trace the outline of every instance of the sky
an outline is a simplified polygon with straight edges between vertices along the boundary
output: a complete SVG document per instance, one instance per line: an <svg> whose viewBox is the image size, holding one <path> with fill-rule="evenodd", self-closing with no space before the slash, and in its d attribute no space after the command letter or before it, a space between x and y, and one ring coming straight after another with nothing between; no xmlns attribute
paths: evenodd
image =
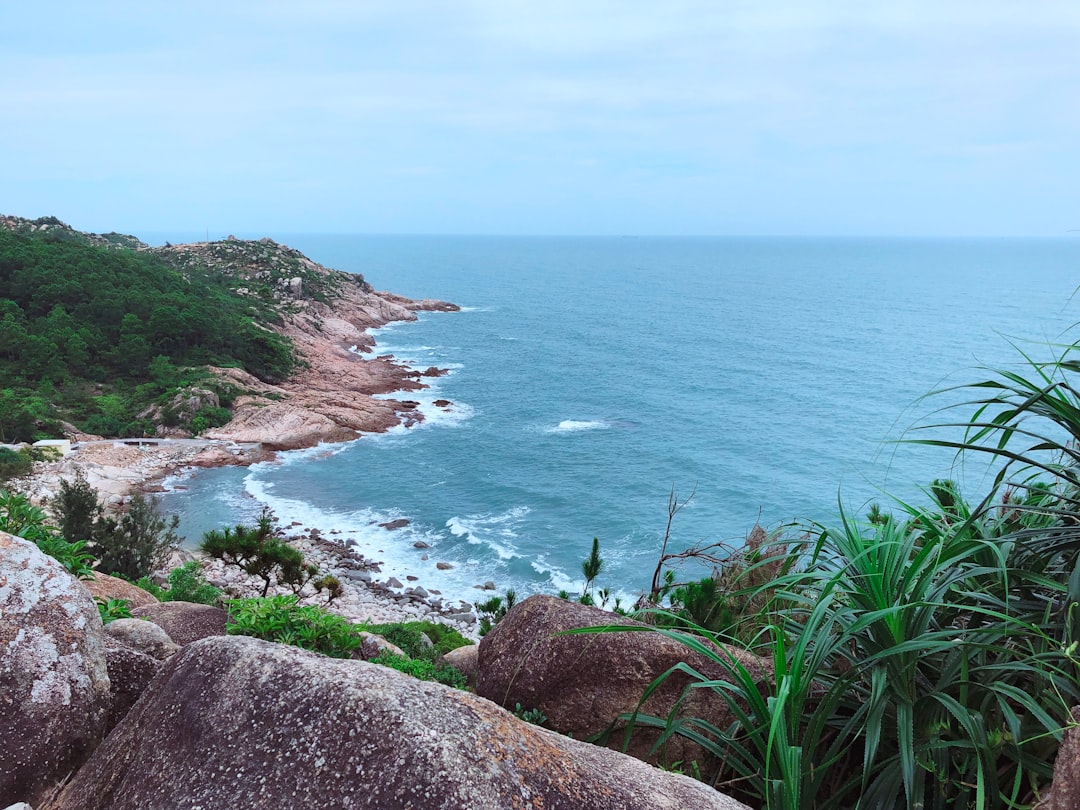
<svg viewBox="0 0 1080 810"><path fill-rule="evenodd" d="M753 0L455 0L303 0L188 0L176 3L0 0L0 213L31 217L53 215L84 231L262 233L941 236L1066 236L1080 225L1080 4L1074 0Z"/></svg>

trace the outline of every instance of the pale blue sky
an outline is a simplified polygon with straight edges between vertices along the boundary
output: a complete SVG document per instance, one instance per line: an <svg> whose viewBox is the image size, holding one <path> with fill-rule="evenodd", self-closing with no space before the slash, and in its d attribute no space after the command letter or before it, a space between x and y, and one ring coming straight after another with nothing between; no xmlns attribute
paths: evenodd
<svg viewBox="0 0 1080 810"><path fill-rule="evenodd" d="M542 234L1059 235L1080 226L1080 1L966 0L747 2L692 0L490 0L365 2L361 0L220 0L216 2L0 2L0 214L55 215L81 229L139 231Z"/></svg>

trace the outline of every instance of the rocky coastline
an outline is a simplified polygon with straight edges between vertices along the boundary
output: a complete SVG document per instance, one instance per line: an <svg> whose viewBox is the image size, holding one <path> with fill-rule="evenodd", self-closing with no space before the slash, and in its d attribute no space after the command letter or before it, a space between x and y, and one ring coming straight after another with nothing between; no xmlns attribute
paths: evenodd
<svg viewBox="0 0 1080 810"><path fill-rule="evenodd" d="M37 503L45 503L58 493L60 482L81 474L97 491L106 507L121 510L132 493L159 493L168 477L192 469L251 464L273 460L275 453L355 440L367 433L381 433L399 425L412 426L424 420L417 403L406 396L427 386L423 380L446 373L439 369L417 370L375 353L375 340L369 331L393 322L416 320L419 311L454 312L459 307L445 301L411 299L374 289L359 275L326 268L290 248L267 239L251 242L231 238L222 242L149 248L178 266L205 265L235 276L238 295L249 295L248 283L269 285L278 300L279 323L273 329L291 340L298 360L296 371L278 385L265 382L238 368L210 368L211 373L240 391L232 405L232 420L197 437L162 425L152 439L107 439L70 430L71 452L59 461L35 463L33 473L16 486ZM353 621L407 621L423 618L448 622L467 635L475 636L476 618L469 602L446 603L438 589L379 577L381 562L363 558L346 544L324 537L313 526L290 535L295 523L290 515L275 515L289 540L325 572L339 577L345 593L330 607ZM203 560L209 577L233 596L250 595L254 585ZM192 399L210 398L195 405L217 404L211 391L191 391ZM439 407L453 409L453 403L440 400Z"/></svg>

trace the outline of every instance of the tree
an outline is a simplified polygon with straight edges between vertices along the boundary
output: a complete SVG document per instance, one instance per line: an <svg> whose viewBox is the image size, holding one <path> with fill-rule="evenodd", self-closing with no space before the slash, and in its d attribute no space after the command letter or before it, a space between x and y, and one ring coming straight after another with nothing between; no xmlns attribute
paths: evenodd
<svg viewBox="0 0 1080 810"><path fill-rule="evenodd" d="M176 532L180 520L175 515L168 519L161 514L156 500L137 494L130 501L127 512L118 519L105 517L95 522L94 541L89 549L99 557L98 571L119 575L133 581L150 574L166 565L172 551L179 547L180 539Z"/></svg>
<svg viewBox="0 0 1080 810"><path fill-rule="evenodd" d="M95 536L95 527L102 518L103 507L98 498L96 490L89 484L83 472L78 470L72 482L61 480L59 494L52 504L54 515L59 525L60 532L68 542L91 541Z"/></svg>
<svg viewBox="0 0 1080 810"><path fill-rule="evenodd" d="M262 596L266 596L272 582L290 588L297 595L318 573L317 567L305 561L301 552L276 537L269 513L264 511L255 527L240 526L205 532L200 549L203 553L234 566L263 581Z"/></svg>

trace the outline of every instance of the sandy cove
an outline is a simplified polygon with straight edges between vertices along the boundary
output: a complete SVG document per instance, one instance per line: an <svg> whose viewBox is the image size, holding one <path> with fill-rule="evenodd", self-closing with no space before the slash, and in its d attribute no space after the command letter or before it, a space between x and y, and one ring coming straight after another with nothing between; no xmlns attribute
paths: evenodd
<svg viewBox="0 0 1080 810"><path fill-rule="evenodd" d="M396 321L416 320L416 311L457 311L457 305L431 300L416 301L372 289L359 277L325 268L303 257L306 269L340 278L339 294L332 304L301 298L290 301L279 331L290 338L301 361L296 372L279 385L264 383L240 369L212 369L245 391L234 402L234 419L198 439L167 437L144 440L111 440L75 434L72 452L59 462L36 464L33 474L18 487L40 503L56 495L60 479L70 480L80 471L110 508L120 508L131 493L160 491L163 479L188 468L246 465L273 459L275 452L357 439L364 433L379 433L401 424L412 425L423 420L414 401L377 396L426 388L421 379L445 373L437 369L415 370L373 353L375 339L366 331ZM366 559L342 544L326 540L315 530L287 538L324 572L337 576L346 592L329 607L353 621L407 621L422 618L444 621L475 638L475 616L469 603L443 604L439 590L426 590L415 583L378 582L380 563ZM239 572L226 570L217 562L203 560L209 578L234 596L257 595L257 582ZM324 601L309 591L304 601ZM284 526L292 517L278 514Z"/></svg>

